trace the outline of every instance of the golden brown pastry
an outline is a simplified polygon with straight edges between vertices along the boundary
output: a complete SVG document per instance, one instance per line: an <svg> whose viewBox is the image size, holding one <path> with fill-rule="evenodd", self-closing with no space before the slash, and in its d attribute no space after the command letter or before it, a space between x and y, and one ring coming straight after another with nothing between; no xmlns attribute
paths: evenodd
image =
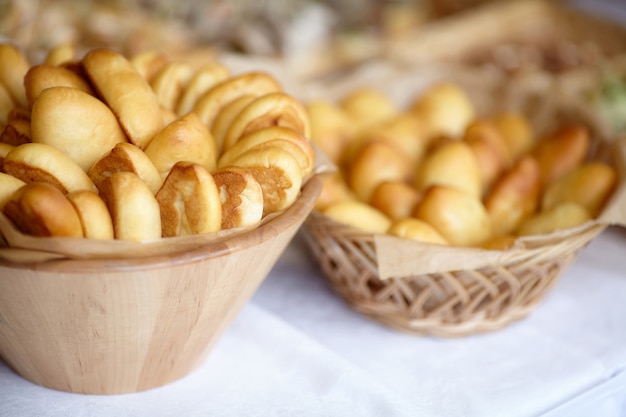
<svg viewBox="0 0 626 417"><path fill-rule="evenodd" d="M440 185L433 185L426 190L420 202L417 206L414 215L418 219L422 220L434 227L451 245L460 246L477 246L484 242L492 236L490 218L481 200L475 196L452 186Z"/></svg>
<svg viewBox="0 0 626 417"><path fill-rule="evenodd" d="M548 185L543 195L541 205L542 210L548 210L564 202L572 202L577 203L584 207L592 217L598 216L617 183L617 174L614 168L607 164L600 162L587 162L575 168L571 171L563 175Z"/></svg>
<svg viewBox="0 0 626 417"><path fill-rule="evenodd" d="M144 151L164 179L176 162L183 161L193 162L203 166L210 172L216 168L217 156L216 146L212 136L206 126L201 123L197 115L192 112L166 126L163 130L158 133Z"/></svg>
<svg viewBox="0 0 626 417"><path fill-rule="evenodd" d="M408 218L399 219L393 222L388 231L389 234L402 238L423 242L444 245L448 245L448 243L444 237L434 228L429 224L424 221L411 217L406 217Z"/></svg>
<svg viewBox="0 0 626 417"><path fill-rule="evenodd" d="M133 66L146 81L150 83L155 75L165 66L170 62L167 56L161 52L153 50L147 50L136 54L131 57L130 61Z"/></svg>
<svg viewBox="0 0 626 417"><path fill-rule="evenodd" d="M409 158L394 147L384 142L378 141L373 141L365 144L355 156L348 169L346 177L349 186L360 200L366 202L370 201L372 194L378 185L384 181L408 181L413 171L413 167Z"/></svg>
<svg viewBox="0 0 626 417"><path fill-rule="evenodd" d="M452 186L464 191L473 196L480 198L482 195L482 179L479 166L476 157L468 144L462 141L456 140L442 145L427 154L417 168L414 183L416 188L422 191L435 184Z"/></svg>
<svg viewBox="0 0 626 417"><path fill-rule="evenodd" d="M0 76L0 82L8 92L12 100L17 106L26 108L28 105L23 83L24 77L30 67L29 63L25 56L19 48L14 45L7 43L0 43Z"/></svg>
<svg viewBox="0 0 626 417"><path fill-rule="evenodd" d="M81 224L84 237L92 239L114 239L114 233L112 220L106 205L100 196L96 192L85 190L68 193L67 198L74 207Z"/></svg>
<svg viewBox="0 0 626 417"><path fill-rule="evenodd" d="M485 118L479 118L470 122L465 131L462 139L468 144L478 160L482 181L482 186L483 190L487 190L493 183L496 178L506 169L510 168L513 162L513 158L503 137L493 121Z"/></svg>
<svg viewBox="0 0 626 417"><path fill-rule="evenodd" d="M74 72L63 67L50 65L38 65L30 68L26 74L24 80L25 93L28 101L29 108L32 108L35 100L44 89L52 87L63 86L76 88L91 95L95 95L89 83Z"/></svg>
<svg viewBox="0 0 626 417"><path fill-rule="evenodd" d="M8 153L4 160L3 167L5 172L27 183L36 182L43 182L53 185L65 194L73 191L82 190L97 191L95 185L83 170L77 164L61 151L49 145L38 143L27 143L16 147Z"/></svg>
<svg viewBox="0 0 626 417"><path fill-rule="evenodd" d="M492 117L491 120L493 124L499 132L508 149L511 161L515 161L528 152L535 146L536 139L535 134L531 125L527 118L522 114L511 112L503 112Z"/></svg>
<svg viewBox="0 0 626 417"><path fill-rule="evenodd" d="M60 86L48 88L40 93L33 106L31 116L31 133L33 142L53 146L64 153L85 171L89 170L94 163L118 143L126 142L126 138L115 116L107 106L95 97L76 88Z"/></svg>
<svg viewBox="0 0 626 417"><path fill-rule="evenodd" d="M246 134L220 156L218 163L218 167L229 165L232 160L237 156L251 149L262 149L275 146L282 148L292 154L298 162L301 168L303 178L308 177L313 171L315 160L315 152L310 142L303 136L299 133L288 128L276 126L273 126L250 132Z"/></svg>
<svg viewBox="0 0 626 417"><path fill-rule="evenodd" d="M25 185L25 182L10 175L0 171L0 208L1 210L10 198L11 198L15 191Z"/></svg>
<svg viewBox="0 0 626 417"><path fill-rule="evenodd" d="M340 223L346 224L366 232L375 233L386 233L391 225L392 221L380 211L361 201L352 200L350 201L342 201L329 205L323 212L324 215Z"/></svg>
<svg viewBox="0 0 626 417"><path fill-rule="evenodd" d="M458 86L452 83L446 82L440 82L430 86L410 104L409 108L423 123L429 137L433 138L441 135L455 137L460 137L463 133L467 126L475 117L476 112L473 104L466 93Z"/></svg>
<svg viewBox="0 0 626 417"><path fill-rule="evenodd" d="M153 240L161 237L161 221L159 204L147 185L135 173L124 171L114 173L103 181L100 188L100 196L106 204L112 220L115 239L139 242Z"/></svg>
<svg viewBox="0 0 626 417"><path fill-rule="evenodd" d="M165 108L174 111L181 96L192 77L194 72L192 68L184 62L173 61L167 64L156 73L151 79L149 83L156 95L160 105Z"/></svg>
<svg viewBox="0 0 626 417"><path fill-rule="evenodd" d="M279 148L274 147L263 149L251 149L235 158L230 165L245 168L252 174L262 187L264 204L263 216L283 210L292 205L297 198L299 194L303 179L300 167L296 159L288 152Z"/></svg>
<svg viewBox="0 0 626 417"><path fill-rule="evenodd" d="M484 203L491 219L494 235L503 235L513 233L522 221L534 214L538 209L541 196L541 179L539 166L533 157L525 156L517 162L512 169L499 178L486 198Z"/></svg>
<svg viewBox="0 0 626 417"><path fill-rule="evenodd" d="M13 146L17 146L22 144L31 142L32 140L30 113L27 109L16 107L9 111L7 117L7 121L0 134L0 143L5 143Z"/></svg>
<svg viewBox="0 0 626 417"><path fill-rule="evenodd" d="M230 166L219 169L212 173L214 180L219 191L222 205L222 218L221 229L252 226L257 224L261 221L263 213L263 191L261 186L255 178L248 170L234 166Z"/></svg>
<svg viewBox="0 0 626 417"><path fill-rule="evenodd" d="M528 218L522 222L516 233L520 236L524 236L546 234L565 229L571 228L582 224L592 219L589 213L583 206L576 203L566 202L557 205L548 210L541 211Z"/></svg>
<svg viewBox="0 0 626 417"><path fill-rule="evenodd" d="M0 141L0 172L3 172L3 163L6 156L9 152L15 148L15 146L5 143L1 143Z"/></svg>
<svg viewBox="0 0 626 417"><path fill-rule="evenodd" d="M347 145L351 142L356 132L356 127L348 114L343 108L336 104L322 100L315 100L307 103L305 107L311 124L311 139L331 161L338 165L342 154Z"/></svg>
<svg viewBox="0 0 626 417"><path fill-rule="evenodd" d="M369 202L372 207L376 208L387 215L391 219L395 221L405 218L410 217L414 211L421 197L420 193L413 187L402 181L384 181L375 188Z"/></svg>
<svg viewBox="0 0 626 417"><path fill-rule="evenodd" d="M282 92L273 92L258 97L242 109L232 122L224 138L222 145L222 150L227 150L231 147L243 136L254 131L273 126L279 126L288 128L295 131L307 139L310 137L310 123L305 108L301 103L291 96Z"/></svg>
<svg viewBox="0 0 626 417"><path fill-rule="evenodd" d="M16 107L7 89L0 83L0 130L2 130L4 125L7 123L9 112Z"/></svg>
<svg viewBox="0 0 626 417"><path fill-rule="evenodd" d="M109 49L94 49L87 53L82 60L82 64L94 88L102 99L111 109L117 118L130 142L144 149L155 134L163 128L163 119L161 115L159 101L147 81L137 70L133 64L121 54Z"/></svg>
<svg viewBox="0 0 626 417"><path fill-rule="evenodd" d="M393 101L383 93L375 88L367 87L362 87L354 89L347 94L343 98L339 103L342 109L347 113L358 130L362 130L366 128L382 122L397 114L399 110Z"/></svg>
<svg viewBox="0 0 626 417"><path fill-rule="evenodd" d="M250 72L228 78L214 86L199 98L194 106L194 110L198 115L203 124L211 128L216 117L222 107L238 97L249 94L259 96L272 92L281 91L281 86L275 78L267 73L261 72Z"/></svg>
<svg viewBox="0 0 626 417"><path fill-rule="evenodd" d="M143 180L154 195L160 189L163 183L163 179L150 159L143 151L133 144L125 142L117 144L113 149L102 157L92 166L87 173L98 189L103 181L114 173L122 171L133 172Z"/></svg>
<svg viewBox="0 0 626 417"><path fill-rule="evenodd" d="M74 61L76 54L76 50L75 46L69 43L62 43L51 48L47 53L43 62L44 65L58 66L69 62Z"/></svg>
<svg viewBox="0 0 626 417"><path fill-rule="evenodd" d="M235 99L222 107L217 114L210 130L220 151L223 152L224 148L224 140L232 123L243 109L249 104L257 98L257 96L250 94L246 94Z"/></svg>
<svg viewBox="0 0 626 417"><path fill-rule="evenodd" d="M74 207L60 190L50 184L35 182L24 185L14 192L10 199L4 204L3 212L8 219L14 224L17 229L26 234L39 237L83 237L82 227Z"/></svg>
<svg viewBox="0 0 626 417"><path fill-rule="evenodd" d="M230 76L230 72L227 67L217 62L213 62L205 65L195 72L187 84L176 106L175 111L177 115L182 116L192 111L196 103L202 95L206 93L210 89L219 83L225 80Z"/></svg>
<svg viewBox="0 0 626 417"><path fill-rule="evenodd" d="M578 125L561 126L538 143L532 152L536 159L541 170L543 183L548 184L573 169L584 161L588 153L590 144L589 132L584 126Z"/></svg>
<svg viewBox="0 0 626 417"><path fill-rule="evenodd" d="M341 172L337 171L323 177L322 189L315 203L315 209L322 211L327 207L338 202L355 200L357 199L353 192L349 188Z"/></svg>
<svg viewBox="0 0 626 417"><path fill-rule="evenodd" d="M183 236L216 232L220 230L222 219L222 208L220 193L212 176L204 167L198 164L183 161L177 163L173 166L156 196L160 209L162 232L163 237Z"/></svg>

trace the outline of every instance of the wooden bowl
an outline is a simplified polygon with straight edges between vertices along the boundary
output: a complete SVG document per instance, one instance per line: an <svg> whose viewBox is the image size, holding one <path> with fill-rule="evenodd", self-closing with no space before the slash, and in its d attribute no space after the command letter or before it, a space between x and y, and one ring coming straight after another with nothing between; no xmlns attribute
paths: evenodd
<svg viewBox="0 0 626 417"><path fill-rule="evenodd" d="M111 394L135 392L160 386L181 378L199 366L219 337L264 279L312 209L321 188L321 181L314 176L305 186L299 199L281 215L256 229L233 237L226 241L207 245L184 253L135 259L93 260L59 260L33 264L19 264L0 261L0 355L19 375L36 384L63 391L91 394Z"/></svg>

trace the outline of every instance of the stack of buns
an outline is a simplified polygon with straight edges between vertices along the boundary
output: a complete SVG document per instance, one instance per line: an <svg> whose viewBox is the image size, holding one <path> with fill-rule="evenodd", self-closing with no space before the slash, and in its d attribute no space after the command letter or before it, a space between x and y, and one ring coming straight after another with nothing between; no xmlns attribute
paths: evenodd
<svg viewBox="0 0 626 417"><path fill-rule="evenodd" d="M144 52L129 58L111 49L92 49L79 58L67 44L51 50L43 62L32 66L15 44L0 44L0 210L21 232L40 237L59 236L146 241L167 237L211 233L226 229L257 226L267 215L285 210L297 199L302 185L314 171L314 150L309 140L311 126L305 107L282 89L280 83L267 72L234 73L218 62L197 63L169 57L159 52Z"/></svg>
<svg viewBox="0 0 626 417"><path fill-rule="evenodd" d="M518 237L549 233L579 225L598 216L615 189L619 179L615 168L605 162L590 160L592 139L590 131L581 123L562 124L550 131L539 134L523 114L512 111L480 115L465 91L452 82L439 82L430 86L403 108L395 105L389 96L373 87L363 87L351 91L340 101L315 100L306 103L311 123L311 138L339 168L335 174L325 178L323 190L316 204L316 210L335 220L371 233L388 233L399 237L444 245L498 249L509 248Z"/></svg>

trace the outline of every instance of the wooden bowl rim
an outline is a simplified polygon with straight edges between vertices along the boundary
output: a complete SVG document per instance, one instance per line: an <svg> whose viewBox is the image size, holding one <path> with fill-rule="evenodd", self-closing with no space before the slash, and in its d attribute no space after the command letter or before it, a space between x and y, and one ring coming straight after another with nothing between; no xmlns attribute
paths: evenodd
<svg viewBox="0 0 626 417"><path fill-rule="evenodd" d="M52 260L35 263L13 263L8 261L0 260L0 266L15 269L30 269L40 271L72 273L92 273L166 268L174 265L189 264L230 255L231 254L260 244L276 237L306 218L311 211L322 187L322 180L318 174L308 179L303 187L300 195L294 203L282 213L269 221L252 230L221 240L207 244L186 252L177 252L137 258L102 259L70 259Z"/></svg>

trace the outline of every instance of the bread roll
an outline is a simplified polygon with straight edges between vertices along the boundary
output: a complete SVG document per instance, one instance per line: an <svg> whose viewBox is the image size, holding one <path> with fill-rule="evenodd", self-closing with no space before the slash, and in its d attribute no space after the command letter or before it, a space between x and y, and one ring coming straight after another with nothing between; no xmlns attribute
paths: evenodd
<svg viewBox="0 0 626 417"><path fill-rule="evenodd" d="M582 206L576 203L566 202L557 205L548 210L541 211L528 218L522 222L516 233L520 236L547 234L560 230L571 228L582 224L592 219L591 216L587 210Z"/></svg>
<svg viewBox="0 0 626 417"><path fill-rule="evenodd" d="M424 127L427 131L429 137L433 138L440 135L456 137L460 137L470 122L475 119L476 112L473 104L466 93L458 86L452 83L446 82L441 82L430 86L418 97L409 105L410 111L414 113L424 123Z"/></svg>
<svg viewBox="0 0 626 417"><path fill-rule="evenodd" d="M254 131L246 134L242 137L230 148L221 155L218 161L218 166L227 166L237 156L251 149L263 149L277 146L287 151L294 156L300 166L303 178L307 177L312 173L315 162L315 152L310 142L303 136L297 132L285 127L273 126Z"/></svg>
<svg viewBox="0 0 626 417"><path fill-rule="evenodd" d="M15 105L7 89L0 83L0 130L2 130L4 126L7 122L9 113L15 106Z"/></svg>
<svg viewBox="0 0 626 417"><path fill-rule="evenodd" d="M249 104L257 98L255 95L247 94L239 97L233 100L221 108L215 117L214 121L210 130L211 130L220 153L224 151L224 146L223 146L225 138L232 123L243 109Z"/></svg>
<svg viewBox="0 0 626 417"><path fill-rule="evenodd" d="M177 104L185 89L192 77L194 72L192 68L184 62L179 62L175 61L167 64L156 73L151 79L149 83L152 89L156 94L159 104L167 109L175 111Z"/></svg>
<svg viewBox="0 0 626 417"><path fill-rule="evenodd" d="M135 174L131 172L124 171L114 173L103 181L100 188L100 195L106 204L112 220L115 239L139 242L153 240L161 237L161 221L159 204L147 185Z"/></svg>
<svg viewBox="0 0 626 417"><path fill-rule="evenodd" d="M562 203L569 202L577 203L584 207L592 217L597 217L617 184L617 173L611 166L601 162L588 162L563 175L548 185L543 195L541 206L542 210L548 210Z"/></svg>
<svg viewBox="0 0 626 417"><path fill-rule="evenodd" d="M391 219L395 221L405 218L410 217L414 211L416 206L421 198L421 194L413 187L401 181L386 181L379 184L374 190L369 202L372 207L376 208L385 214Z"/></svg>
<svg viewBox="0 0 626 417"><path fill-rule="evenodd" d="M541 179L539 167L535 159L530 156L525 156L517 162L513 168L498 179L493 188L486 197L484 203L491 219L494 235L501 235L510 234L515 231L521 222L535 213L538 209L541 190Z"/></svg>
<svg viewBox="0 0 626 417"><path fill-rule="evenodd" d="M31 127L30 112L24 108L15 107L8 112L7 121L0 133L0 143L8 144L13 146L17 146L22 144L32 142L32 132Z"/></svg>
<svg viewBox="0 0 626 417"><path fill-rule="evenodd" d="M74 45L69 43L62 43L51 48L47 53L44 59L43 64L45 65L58 66L74 60L76 55L76 49Z"/></svg>
<svg viewBox="0 0 626 417"><path fill-rule="evenodd" d="M210 172L216 168L217 156L216 146L212 136L206 126L201 123L197 115L192 112L168 125L156 135L149 145L145 148L145 152L164 179L176 162L183 161L193 162L202 166Z"/></svg>
<svg viewBox="0 0 626 417"><path fill-rule="evenodd" d="M561 126L537 144L533 152L541 170L543 184L548 184L581 164L585 159L588 153L590 144L589 132L584 126L578 125Z"/></svg>
<svg viewBox="0 0 626 417"><path fill-rule="evenodd" d="M79 190L86 190L97 191L95 185L83 170L64 153L49 145L38 143L27 143L16 147L8 153L4 160L3 167L5 172L27 183L36 182L44 182L52 185L61 190L63 194Z"/></svg>
<svg viewBox="0 0 626 417"><path fill-rule="evenodd" d="M503 112L492 117L492 122L500 134L507 147L511 161L515 161L528 152L535 146L536 140L535 134L529 120L523 115L519 113L509 112Z"/></svg>
<svg viewBox="0 0 626 417"><path fill-rule="evenodd" d="M303 180L300 167L296 159L287 151L275 147L264 149L252 149L238 156L231 162L231 166L238 166L246 169L252 174L262 187L264 204L263 216L283 210L292 205L298 197Z"/></svg>
<svg viewBox="0 0 626 417"><path fill-rule="evenodd" d="M252 174L245 169L233 166L219 169L212 173L214 180L219 191L222 205L222 219L221 228L226 229L252 226L257 224L261 221L263 213L263 191L261 186Z"/></svg>
<svg viewBox="0 0 626 417"><path fill-rule="evenodd" d="M278 81L272 76L263 72L250 72L230 77L214 86L199 98L194 106L194 110L198 115L203 124L211 128L215 118L222 107L238 97L245 95L249 95L260 96L271 92L280 91L281 87Z"/></svg>
<svg viewBox="0 0 626 417"><path fill-rule="evenodd" d="M16 190L3 207L3 213L13 223L17 229L26 234L39 237L83 237L82 227L74 207L58 188L46 183L33 182L25 185Z"/></svg>
<svg viewBox="0 0 626 417"><path fill-rule="evenodd" d="M492 236L490 218L481 200L475 196L452 186L440 185L433 185L427 189L416 208L414 216L419 219L424 221L434 227L451 245L460 246L477 246L484 242Z"/></svg>
<svg viewBox="0 0 626 417"><path fill-rule="evenodd" d="M133 66L145 80L149 83L158 72L170 62L167 56L161 52L153 50L147 50L133 55L130 61Z"/></svg>
<svg viewBox="0 0 626 417"><path fill-rule="evenodd" d="M106 105L96 98L78 89L69 87L60 86L48 88L40 93L33 106L31 117L31 133L33 142L53 146L64 153L85 171L89 170L93 164L118 143L126 142L126 137L113 113Z"/></svg>
<svg viewBox="0 0 626 417"><path fill-rule="evenodd" d="M17 106L26 108L28 105L24 88L24 77L30 67L30 64L20 49L14 45L7 43L0 43L0 77L0 82L8 92L12 100Z"/></svg>
<svg viewBox="0 0 626 417"><path fill-rule="evenodd" d="M159 101L147 81L137 70L134 65L121 54L109 49L94 49L87 53L82 60L83 66L94 88L98 94L114 113L130 142L144 149L155 134L163 128L163 120L161 116Z"/></svg>
<svg viewBox="0 0 626 417"><path fill-rule="evenodd" d="M175 164L166 178L161 189L157 192L156 197L160 207L162 232L163 237L183 236L216 232L220 230L222 219L222 209L220 193L212 176L204 167L198 164L183 161Z"/></svg>
<svg viewBox="0 0 626 417"><path fill-rule="evenodd" d="M394 221L388 230L389 234L402 238L428 243L444 245L448 245L448 243L444 237L434 228L430 224L415 218L409 217Z"/></svg>
<svg viewBox="0 0 626 417"><path fill-rule="evenodd" d="M375 233L386 233L391 225L392 221L380 211L361 201L351 200L353 201L342 201L328 206L323 212L324 215L340 223L345 224L366 232Z"/></svg>
<svg viewBox="0 0 626 417"><path fill-rule="evenodd" d="M4 160L10 151L14 149L16 147L15 146L5 143L1 143L0 141L0 172L3 172L3 166Z"/></svg>
<svg viewBox="0 0 626 417"><path fill-rule="evenodd" d="M340 105L349 116L356 126L357 130L362 130L366 128L382 122L397 114L399 110L395 104L387 95L376 89L369 87L360 87L352 90L340 101Z"/></svg>
<svg viewBox="0 0 626 417"><path fill-rule="evenodd" d="M310 123L304 106L291 96L282 92L273 92L258 97L241 110L233 120L225 136L222 145L222 149L226 150L233 146L241 137L247 134L267 127L276 126L286 127L293 130L308 139L310 136Z"/></svg>
<svg viewBox="0 0 626 417"><path fill-rule="evenodd" d="M338 165L340 161L343 151L351 141L356 132L356 127L345 110L337 104L321 100L309 101L305 106L310 121L311 129L311 139L331 161Z"/></svg>
<svg viewBox="0 0 626 417"><path fill-rule="evenodd" d="M341 172L337 171L335 172L324 176L322 181L323 181L322 189L315 203L315 209L322 211L327 207L337 202L356 200L357 198L348 186Z"/></svg>
<svg viewBox="0 0 626 417"><path fill-rule="evenodd" d="M219 83L229 78L230 72L227 67L217 62L213 62L205 65L196 71L187 84L176 106L175 111L177 115L182 116L192 111L196 103L202 95L206 93L210 89Z"/></svg>
<svg viewBox="0 0 626 417"><path fill-rule="evenodd" d="M415 175L414 184L417 189L422 191L435 184L452 186L464 191L478 198L482 197L482 179L479 165L476 157L467 143L457 140L440 146L425 156L418 168Z"/></svg>
<svg viewBox="0 0 626 417"><path fill-rule="evenodd" d="M143 151L133 144L125 142L117 144L114 148L95 163L87 173L98 189L103 181L114 173L124 171L133 172L143 180L154 195L161 187L164 181L158 171L150 159Z"/></svg>
<svg viewBox="0 0 626 417"><path fill-rule="evenodd" d="M95 95L89 83L74 72L63 67L48 65L38 65L30 68L26 74L24 80L25 91L29 107L32 108L35 100L44 89L48 88L62 86L76 88L91 95Z"/></svg>
<svg viewBox="0 0 626 417"><path fill-rule="evenodd" d="M349 186L360 200L366 202L370 201L372 194L378 185L385 181L407 181L413 173L413 167L409 158L391 145L380 141L372 141L364 145L349 166L347 174L347 181Z"/></svg>
<svg viewBox="0 0 626 417"><path fill-rule="evenodd" d="M25 185L25 182L10 175L0 171L0 211L16 191L24 185Z"/></svg>
<svg viewBox="0 0 626 417"><path fill-rule="evenodd" d="M107 239L114 239L114 233L112 220L106 205L97 193L85 190L68 193L67 198L73 206L76 211L82 227L83 235L85 238L106 240Z"/></svg>

